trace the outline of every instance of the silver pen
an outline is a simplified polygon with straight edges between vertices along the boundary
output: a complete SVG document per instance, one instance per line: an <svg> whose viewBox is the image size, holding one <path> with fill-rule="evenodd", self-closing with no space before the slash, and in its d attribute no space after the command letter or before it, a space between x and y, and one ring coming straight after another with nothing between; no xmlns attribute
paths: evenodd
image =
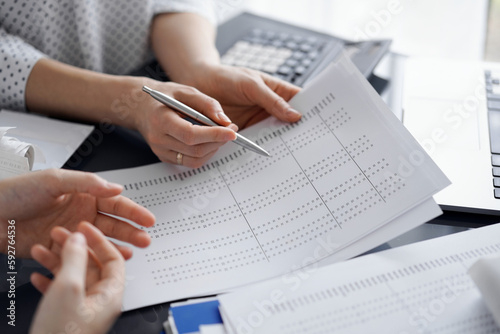
<svg viewBox="0 0 500 334"><path fill-rule="evenodd" d="M143 86L142 90L147 93L160 102L171 108L192 119L204 125L211 126L221 126L202 114L192 108L173 98L165 94L150 88L146 86ZM269 153L261 147L253 142L237 133L236 134L236 138L233 142L241 146L264 156L270 157Z"/></svg>

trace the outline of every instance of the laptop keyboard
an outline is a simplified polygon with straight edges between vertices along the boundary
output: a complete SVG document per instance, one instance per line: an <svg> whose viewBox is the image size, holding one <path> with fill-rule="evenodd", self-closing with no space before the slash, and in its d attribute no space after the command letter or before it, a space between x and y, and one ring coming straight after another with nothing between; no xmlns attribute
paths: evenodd
<svg viewBox="0 0 500 334"><path fill-rule="evenodd" d="M488 118L490 139L492 171L494 192L494 197L500 200L500 72L485 71L485 79L487 100L488 112Z"/></svg>
<svg viewBox="0 0 500 334"><path fill-rule="evenodd" d="M262 71L293 83L300 79L318 59L325 46L326 41L314 36L308 36L297 34L291 34L282 32L266 31L259 29L253 29L250 33L241 40L237 42L222 56L221 61L223 64L250 68Z"/></svg>

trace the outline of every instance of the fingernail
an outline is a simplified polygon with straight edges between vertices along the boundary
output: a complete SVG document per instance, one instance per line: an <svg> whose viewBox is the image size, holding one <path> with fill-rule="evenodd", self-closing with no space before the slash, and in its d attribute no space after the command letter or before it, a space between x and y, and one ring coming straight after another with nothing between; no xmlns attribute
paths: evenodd
<svg viewBox="0 0 500 334"><path fill-rule="evenodd" d="M291 116L293 115L294 116L302 116L301 113L294 109L290 107L290 108L287 109L287 114Z"/></svg>
<svg viewBox="0 0 500 334"><path fill-rule="evenodd" d="M218 119L224 122L231 122L231 120L222 112L221 112L217 113L217 115Z"/></svg>
<svg viewBox="0 0 500 334"><path fill-rule="evenodd" d="M234 133L228 133L225 138L226 141L232 141L236 139L236 137Z"/></svg>
<svg viewBox="0 0 500 334"><path fill-rule="evenodd" d="M74 232L70 237L70 239L73 243L84 246L86 245L86 240L82 233L78 232Z"/></svg>
<svg viewBox="0 0 500 334"><path fill-rule="evenodd" d="M122 189L123 187L122 185L115 183L107 182L107 187L110 188L117 188Z"/></svg>

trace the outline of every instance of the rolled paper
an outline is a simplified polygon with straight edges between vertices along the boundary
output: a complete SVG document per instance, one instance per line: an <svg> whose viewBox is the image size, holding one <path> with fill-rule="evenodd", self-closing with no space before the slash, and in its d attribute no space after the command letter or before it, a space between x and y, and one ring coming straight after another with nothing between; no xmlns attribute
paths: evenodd
<svg viewBox="0 0 500 334"><path fill-rule="evenodd" d="M469 268L468 273L480 291L484 301L492 314L497 325L500 327L500 257L492 257L490 258L482 258L478 260Z"/></svg>

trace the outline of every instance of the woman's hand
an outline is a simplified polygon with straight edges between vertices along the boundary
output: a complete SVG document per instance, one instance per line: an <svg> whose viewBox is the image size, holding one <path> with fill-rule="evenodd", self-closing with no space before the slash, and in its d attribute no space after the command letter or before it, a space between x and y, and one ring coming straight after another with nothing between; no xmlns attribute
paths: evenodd
<svg viewBox="0 0 500 334"><path fill-rule="evenodd" d="M32 249L33 258L39 262L53 273L55 277L53 280L37 273L33 274L31 278L33 285L44 295L39 304L31 326L30 333L81 333L89 334L106 333L110 328L120 313L124 287L125 267L123 258L117 250L94 225L83 222L78 227L79 232L72 233L61 227L55 227L51 232L51 241L54 246L52 251L42 245L35 245Z"/></svg>
<svg viewBox="0 0 500 334"><path fill-rule="evenodd" d="M92 223L107 236L126 242L138 247L147 247L151 241L148 233L110 215L126 218L144 227L149 227L154 224L155 218L149 211L129 199L119 195L122 191L122 186L110 183L94 174L74 171L53 169L34 172L0 181L0 227L3 234L7 235L8 220L15 220L16 232L16 255L25 258L30 256L30 249L36 242L48 248L53 247L49 232L56 226L62 226L71 231L75 231L78 224L83 220ZM115 245L126 259L133 255L129 247ZM6 238L2 237L0 241L0 251L5 252L7 248Z"/></svg>
<svg viewBox="0 0 500 334"><path fill-rule="evenodd" d="M144 93L140 98L136 126L148 143L155 154L164 162L177 163L194 168L200 167L213 156L220 147L229 141L236 139L237 126L231 123L230 119L226 116L220 104L215 100L203 94L194 88L170 82L166 83L150 80L149 87L162 92L189 106L205 115L222 126L215 127L195 125L176 112ZM177 161L180 152L181 161Z"/></svg>
<svg viewBox="0 0 500 334"><path fill-rule="evenodd" d="M195 66L191 71L197 75L187 77L188 83L208 95L218 100L225 112L239 128L244 128L266 118L271 115L285 122L296 122L301 118L301 114L289 106L288 101L299 92L300 88L282 80L261 72L245 68L214 64L203 63Z"/></svg>

